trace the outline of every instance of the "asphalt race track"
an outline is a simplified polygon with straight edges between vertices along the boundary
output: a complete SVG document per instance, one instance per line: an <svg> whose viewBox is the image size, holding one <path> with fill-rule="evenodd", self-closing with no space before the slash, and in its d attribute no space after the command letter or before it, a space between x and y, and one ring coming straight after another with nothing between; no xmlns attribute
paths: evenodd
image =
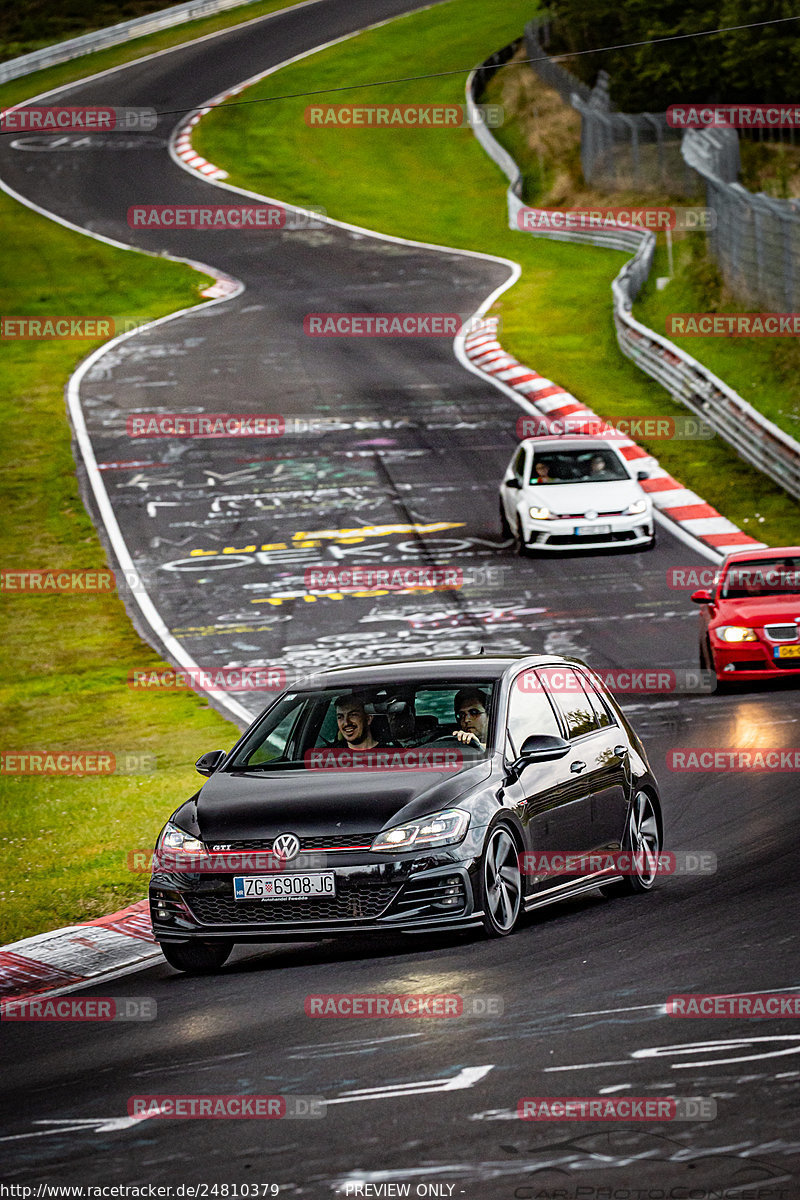
<svg viewBox="0 0 800 1200"><path fill-rule="evenodd" d="M410 1195L490 1197L583 1196L684 1196L800 1196L796 1103L800 1030L789 1018L680 1020L663 1015L668 995L787 990L795 984L797 821L791 775L670 773L664 759L674 746L790 746L797 744L798 692L788 691L623 697L662 784L668 848L715 852L716 874L663 879L651 896L606 901L598 892L531 918L513 938L492 942L466 937L239 949L219 977L188 979L161 965L114 982L111 995L154 997L159 1011L153 1023L5 1025L1 1148L6 1182L279 1184L281 1196L357 1195L354 1184L410 1184ZM172 636L201 667L265 664L295 674L324 664L486 651L575 653L595 667L697 667L696 610L666 579L669 567L707 564L661 529L652 553L574 556L558 562L516 559L498 531L497 485L514 446L518 407L455 360L451 339L312 339L302 332L307 312L417 311L471 314L510 274L503 262L394 243L331 225L266 233L134 231L125 222L129 205L237 202L179 167L166 154L174 115L134 147L111 156L102 146L26 154L0 139L0 177L31 202L95 234L212 265L245 285L237 297L147 329L100 358L82 380L80 398L92 445L126 545ZM189 110L250 75L351 30L416 7L409 0L324 0L65 90L63 102ZM131 1120L126 1107L132 1094L244 1093L323 1097L327 1115L309 1122ZM490 1019L314 1021L303 1012L308 993L460 992L501 998L503 1013ZM142 411L275 414L338 420L335 432L299 432L274 440L136 440L126 434L126 418ZM712 1097L717 1119L651 1123L533 1123L516 1119L521 1096ZM306 567L432 562L469 569L471 582L458 592L307 600ZM128 610L144 636L164 650L129 595ZM251 714L264 706L263 693L236 696Z"/></svg>

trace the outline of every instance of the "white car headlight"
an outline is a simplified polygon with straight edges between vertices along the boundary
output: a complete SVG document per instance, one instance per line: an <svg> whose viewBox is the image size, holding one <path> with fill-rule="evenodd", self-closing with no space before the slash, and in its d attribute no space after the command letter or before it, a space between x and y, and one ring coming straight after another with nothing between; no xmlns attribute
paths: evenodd
<svg viewBox="0 0 800 1200"><path fill-rule="evenodd" d="M630 504L626 510L626 515L636 515L644 513L647 511L649 502L644 497Z"/></svg>
<svg viewBox="0 0 800 1200"><path fill-rule="evenodd" d="M739 626L720 626L714 631L721 640L731 643L758 641L757 636L752 628Z"/></svg>
<svg viewBox="0 0 800 1200"><path fill-rule="evenodd" d="M168 822L159 837L156 850L168 854L178 852L188 854L205 853L205 846L203 842L197 839L172 823Z"/></svg>
<svg viewBox="0 0 800 1200"><path fill-rule="evenodd" d="M457 809L448 809L419 820L391 828L377 835L371 846L372 851L396 851L419 847L443 846L462 840L468 828L470 817L467 812Z"/></svg>
<svg viewBox="0 0 800 1200"><path fill-rule="evenodd" d="M530 507L529 512L532 519L541 520L553 519L550 510L545 507Z"/></svg>

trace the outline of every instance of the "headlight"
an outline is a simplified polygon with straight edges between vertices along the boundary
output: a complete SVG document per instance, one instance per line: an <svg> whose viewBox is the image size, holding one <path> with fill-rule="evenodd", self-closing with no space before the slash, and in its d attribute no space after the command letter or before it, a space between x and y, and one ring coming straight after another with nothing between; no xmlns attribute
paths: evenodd
<svg viewBox="0 0 800 1200"><path fill-rule="evenodd" d="M630 504L626 510L626 515L638 515L646 512L648 508L648 502L646 498L642 498Z"/></svg>
<svg viewBox="0 0 800 1200"><path fill-rule="evenodd" d="M189 854L198 853L205 853L205 847L203 842L197 839L169 821L164 828L158 840L156 850L167 854L177 852Z"/></svg>
<svg viewBox="0 0 800 1200"><path fill-rule="evenodd" d="M439 812L423 819L392 828L377 835L372 844L371 850L388 851L406 850L410 848L440 846L457 842L463 838L467 830L470 818L468 813L456 808Z"/></svg>
<svg viewBox="0 0 800 1200"><path fill-rule="evenodd" d="M732 643L756 641L758 640L754 631L752 628L739 626L720 626L714 631L721 640Z"/></svg>
<svg viewBox="0 0 800 1200"><path fill-rule="evenodd" d="M552 515L549 509L545 507L531 507L529 510L530 517L536 520L544 520L551 519Z"/></svg>

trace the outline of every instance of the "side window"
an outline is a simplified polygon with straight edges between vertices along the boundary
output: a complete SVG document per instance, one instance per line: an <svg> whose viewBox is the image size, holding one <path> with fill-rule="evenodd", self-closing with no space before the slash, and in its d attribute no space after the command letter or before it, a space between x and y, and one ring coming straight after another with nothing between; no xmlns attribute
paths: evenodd
<svg viewBox="0 0 800 1200"><path fill-rule="evenodd" d="M614 723L604 702L591 680L579 672L577 673L589 701L595 713L599 728L607 728Z"/></svg>
<svg viewBox="0 0 800 1200"><path fill-rule="evenodd" d="M552 701L561 714L565 724L568 738L575 738L597 730L599 726L598 717L576 674L570 667L545 667L538 671L546 685Z"/></svg>
<svg viewBox="0 0 800 1200"><path fill-rule="evenodd" d="M509 703L508 732L512 741L514 750L517 754L526 738L533 735L561 736L556 717L547 695L536 673L532 671L524 671L515 679Z"/></svg>
<svg viewBox="0 0 800 1200"><path fill-rule="evenodd" d="M523 480L525 467L526 451L524 447L521 447L518 452L513 462L513 472L518 479Z"/></svg>

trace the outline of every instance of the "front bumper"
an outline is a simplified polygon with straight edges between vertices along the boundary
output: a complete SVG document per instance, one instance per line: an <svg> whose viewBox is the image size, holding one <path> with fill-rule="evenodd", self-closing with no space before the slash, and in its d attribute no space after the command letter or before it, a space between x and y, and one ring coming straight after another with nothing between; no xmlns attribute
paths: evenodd
<svg viewBox="0 0 800 1200"><path fill-rule="evenodd" d="M586 548L597 549L627 546L645 546L652 540L654 531L654 518L651 512L632 516L602 515L593 520L573 518L538 520L528 517L523 519L523 529L526 545L539 550L555 552ZM576 533L577 528L591 531L592 527L603 528L608 532L598 532Z"/></svg>
<svg viewBox="0 0 800 1200"><path fill-rule="evenodd" d="M756 641L736 643L726 643L715 637L712 630L710 639L716 673L721 680L751 682L761 679L790 678L800 676L800 657L776 658L774 652L782 643L769 643L760 639Z"/></svg>
<svg viewBox="0 0 800 1200"><path fill-rule="evenodd" d="M154 936L159 943L222 939L237 942L288 941L356 933L470 928L482 918L475 906L477 859L441 852L418 859L326 865L335 874L335 896L302 900L235 900L233 892L233 874L153 874L150 886L150 905Z"/></svg>

